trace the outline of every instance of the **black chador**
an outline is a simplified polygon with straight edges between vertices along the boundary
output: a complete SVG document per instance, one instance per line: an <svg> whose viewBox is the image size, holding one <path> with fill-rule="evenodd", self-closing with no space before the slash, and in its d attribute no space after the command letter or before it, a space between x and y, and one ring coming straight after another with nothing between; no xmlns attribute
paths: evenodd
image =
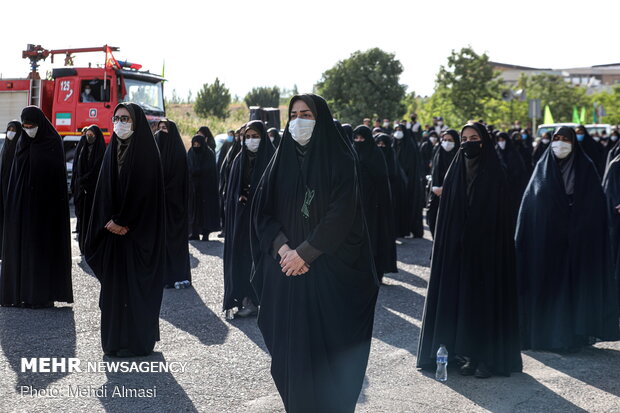
<svg viewBox="0 0 620 413"><path fill-rule="evenodd" d="M591 137L585 126L581 125L576 128L576 135L583 135L582 140L577 139L582 150L590 159L592 161L601 181L605 173L605 169L606 159L603 147Z"/></svg>
<svg viewBox="0 0 620 413"><path fill-rule="evenodd" d="M241 309L244 298L252 301L254 306L258 304L257 298L250 284L250 278L252 267L252 261L250 247L250 226L251 222L250 207L258 184L264 171L272 157L275 150L267 134L264 123L259 120L248 122L242 141L242 149L233 162L228 182L228 188L226 192L226 234L224 246L224 291L223 310L230 310L236 307ZM251 131L259 135L261 139L247 139L246 135Z"/></svg>
<svg viewBox="0 0 620 413"><path fill-rule="evenodd" d="M360 180L362 191L362 201L377 273L381 281L384 273L397 273L396 241L392 200L388 170L385 159L381 151L376 145L369 128L363 125L357 127L352 133L354 140L354 146L358 155L360 169Z"/></svg>
<svg viewBox="0 0 620 413"><path fill-rule="evenodd" d="M454 142L444 141L440 144L438 149L433 158L431 174L432 178L431 185L432 189L443 187L444 178L453 160L457 153L460 146L460 137L457 131L449 128L443 135L447 134L452 137ZM427 215L427 221L431 234L434 234L439 206L440 197L431 190L429 197Z"/></svg>
<svg viewBox="0 0 620 413"><path fill-rule="evenodd" d="M30 106L23 109L21 116L22 124L31 127L24 129L16 148L7 189L4 195L4 221L2 263L0 277L0 305L7 306L45 307L53 306L53 301L73 303L71 272L71 254L66 166L61 138L39 107Z"/></svg>
<svg viewBox="0 0 620 413"><path fill-rule="evenodd" d="M155 134L155 140L159 149L164 179L166 206L166 261L164 287L169 288L174 287L175 282L186 281L191 281L188 240L188 202L189 180L187 156L181 136L174 121L166 120L167 132L160 130Z"/></svg>
<svg viewBox="0 0 620 413"><path fill-rule="evenodd" d="M398 161L392 146L393 140L391 136L384 133L380 133L374 137L376 143L383 154L385 159L388 173L392 198L392 212L394 223L396 236L403 236L407 234L399 232L399 228L403 228L402 220L403 218L402 207L403 201L405 197L407 185L407 178Z"/></svg>
<svg viewBox="0 0 620 413"><path fill-rule="evenodd" d="M532 155L532 163L534 168L542 156L549 146L550 144L550 139L551 137L549 133L545 133L542 138L534 149Z"/></svg>
<svg viewBox="0 0 620 413"><path fill-rule="evenodd" d="M19 120L15 120L8 123L7 128L5 141L0 154L0 257L1 259L2 245L2 239L5 204L8 201L6 197L9 181L11 169L13 162L17 145L22 132L21 122ZM15 130L13 131L8 131L9 127Z"/></svg>
<svg viewBox="0 0 620 413"><path fill-rule="evenodd" d="M190 183L189 190L189 223L190 239L197 240L201 234L204 241L207 241L210 233L220 230L221 211L219 199L218 184L218 178L215 155L213 151L206 142L204 137L200 135L196 135L192 140L192 146L189 150L187 157Z"/></svg>
<svg viewBox="0 0 620 413"><path fill-rule="evenodd" d="M271 372L287 412L353 412L361 389L368 359L378 287L367 230L365 226L356 163L350 143L338 132L325 99L309 94L293 96L289 109L297 108L296 117L289 120L279 147L266 170L252 204L252 249L255 271L252 281L261 303L258 324L272 358ZM295 276L286 276L288 258L296 261L300 256L308 270ZM315 121L307 118L311 113Z"/></svg>
<svg viewBox="0 0 620 413"><path fill-rule="evenodd" d="M406 129L405 125L400 124L396 128L394 134L394 148L397 159L407 178L407 189L402 203L400 225L396 230L398 236L408 236L411 234L417 238L422 238L424 233L423 224L424 192L422 158L417 145L413 138L411 131Z"/></svg>
<svg viewBox="0 0 620 413"><path fill-rule="evenodd" d="M76 149L77 158L75 158L73 174L75 178L75 183L73 196L74 198L76 216L78 217L78 236L80 251L84 252L84 245L88 228L95 191L106 147L103 134L100 128L96 125L92 125L86 130L79 153Z"/></svg>
<svg viewBox="0 0 620 413"><path fill-rule="evenodd" d="M437 221L432 255L431 272L418 351L418 368L434 368L437 350L444 343L451 357L460 356L469 361L461 367L461 374L474 374L478 377L486 377L490 374L509 375L522 369L518 328L517 300L513 235L511 228L510 206L507 200L508 185L505 173L485 126L479 123L471 123L464 127L460 137L477 135L482 140L463 142L444 180Z"/></svg>
<svg viewBox="0 0 620 413"><path fill-rule="evenodd" d="M524 163L521 155L513 142L506 133L499 133L497 136L498 141L496 149L500 159L506 171L507 182L509 190L507 194L509 203L511 210L510 214L512 218L513 226L513 233L516 226L517 217L521 202L522 197L528 182L528 178L530 175Z"/></svg>
<svg viewBox="0 0 620 413"><path fill-rule="evenodd" d="M159 314L163 292L166 251L166 226L164 182L159 152L145 114L139 105L132 103L121 103L115 110L116 117L123 107L129 112L130 124L115 123L115 130L105 153L95 195L85 246L86 260L101 284L100 300L102 348L107 355L117 356L146 355L152 352L155 342L159 340ZM126 229L124 235L116 230L117 226Z"/></svg>
<svg viewBox="0 0 620 413"><path fill-rule="evenodd" d="M614 272L614 277L618 286L619 300L620 302L620 207L620 154L609 163L603 185L607 197L607 208L609 219L610 238L612 267Z"/></svg>
<svg viewBox="0 0 620 413"><path fill-rule="evenodd" d="M609 231L606 201L595 166L577 143L574 131L569 127L561 127L553 138L565 137L569 142L553 141L537 165L523 197L517 225L516 243L522 337L523 349L542 349L559 351L574 350L590 343L591 337L607 340L618 340L620 336L618 328L618 309L616 284L612 274L608 243Z"/></svg>

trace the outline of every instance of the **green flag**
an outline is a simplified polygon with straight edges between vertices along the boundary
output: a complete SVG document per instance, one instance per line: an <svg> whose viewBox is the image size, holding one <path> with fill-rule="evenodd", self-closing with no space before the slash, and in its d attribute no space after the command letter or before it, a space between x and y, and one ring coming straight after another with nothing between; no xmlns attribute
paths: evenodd
<svg viewBox="0 0 620 413"><path fill-rule="evenodd" d="M595 103L593 107L593 124L597 124L598 123L597 114L597 104Z"/></svg>
<svg viewBox="0 0 620 413"><path fill-rule="evenodd" d="M573 109L573 113L572 122L577 124L581 124L580 119L578 112L578 110L576 106L574 106Z"/></svg>
<svg viewBox="0 0 620 413"><path fill-rule="evenodd" d="M586 113L586 108L584 107L581 108L580 120L579 124L585 125Z"/></svg>
<svg viewBox="0 0 620 413"><path fill-rule="evenodd" d="M548 105L545 105L544 119L543 123L546 124L551 124L555 123L550 109Z"/></svg>

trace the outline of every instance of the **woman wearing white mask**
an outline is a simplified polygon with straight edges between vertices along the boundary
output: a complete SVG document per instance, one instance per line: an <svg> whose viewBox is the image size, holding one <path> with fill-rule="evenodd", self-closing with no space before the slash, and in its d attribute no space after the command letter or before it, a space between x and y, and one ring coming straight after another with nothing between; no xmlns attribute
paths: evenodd
<svg viewBox="0 0 620 413"><path fill-rule="evenodd" d="M0 278L0 305L39 308L53 306L55 301L71 303L73 299L71 276L71 254L68 195L65 159L61 138L41 109L35 106L30 106L23 109L21 117L24 134L18 140L4 201L4 218L2 263Z"/></svg>
<svg viewBox="0 0 620 413"><path fill-rule="evenodd" d="M6 138L0 156L0 259L1 257L4 210L5 198L8 186L11 168L13 161L18 140L22 132L21 122L19 120L15 120L8 123L6 133Z"/></svg>
<svg viewBox="0 0 620 413"><path fill-rule="evenodd" d="M611 271L608 238L609 229L605 196L595 166L578 143L574 130L569 127L561 127L553 136L550 147L538 163L523 197L517 225L516 242L522 348L556 351L576 351L592 342L593 337L604 341L620 339L616 282Z"/></svg>
<svg viewBox="0 0 620 413"><path fill-rule="evenodd" d="M159 151L144 112L139 105L132 103L121 103L116 107L113 118L114 132L104 156L95 192L89 227L85 244L85 254L86 260L101 284L100 298L102 347L106 355L120 357L144 356L150 354L159 338L159 316L164 284L166 248L164 179Z"/></svg>
<svg viewBox="0 0 620 413"><path fill-rule="evenodd" d="M514 142L510 139L507 133L500 132L496 136L497 146L496 148L499 158L505 169L508 185L507 197L510 208L510 216L512 220L512 227L513 235L516 224L516 221L521 202L522 197L529 180L529 176L521 155L516 147Z"/></svg>
<svg viewBox="0 0 620 413"><path fill-rule="evenodd" d="M437 214L439 206L440 197L443 189L443 180L460 146L460 137L457 131L450 129L443 133L441 140L440 148L436 153L433 160L433 167L431 173L432 178L431 185L431 191L428 202L427 223L432 235L434 235Z"/></svg>
<svg viewBox="0 0 620 413"><path fill-rule="evenodd" d="M242 137L242 147L240 153L236 156L231 169L226 192L225 206L226 212L224 254L224 289L223 310L228 320L234 318L233 309L238 308L236 315L242 317L256 315L258 300L250 284L252 265L250 246L250 208L257 186L264 171L272 157L275 150L268 136L264 123L260 120L255 120L248 123Z"/></svg>
<svg viewBox="0 0 620 413"><path fill-rule="evenodd" d="M362 209L360 186L355 157L349 142L338 132L325 99L312 94L294 95L289 106L289 120L278 149L263 176L252 205L252 250L255 272L252 280L261 304L258 323L272 358L271 372L287 412L353 412L361 389L369 354L378 284L372 259L372 252Z"/></svg>

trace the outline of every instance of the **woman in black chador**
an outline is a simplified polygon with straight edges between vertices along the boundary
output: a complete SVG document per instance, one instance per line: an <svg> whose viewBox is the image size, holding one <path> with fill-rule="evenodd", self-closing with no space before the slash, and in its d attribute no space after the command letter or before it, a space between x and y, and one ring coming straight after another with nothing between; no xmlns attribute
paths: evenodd
<svg viewBox="0 0 620 413"><path fill-rule="evenodd" d="M372 248L376 271L381 282L385 273L397 273L396 241L392 200L388 171L385 159L381 151L376 145L369 127L362 124L352 131L354 147L358 155L361 176L362 200Z"/></svg>
<svg viewBox="0 0 620 413"><path fill-rule="evenodd" d="M620 336L618 325L618 308L616 284L611 271L608 239L609 231L606 201L595 166L577 142L573 128L562 127L554 134L551 146L539 161L524 195L517 224L516 243L522 338L523 349L542 349L556 351L574 351L590 343L592 337L604 340L618 340Z"/></svg>
<svg viewBox="0 0 620 413"><path fill-rule="evenodd" d="M423 174L423 161L417 144L414 140L410 130L406 129L404 124L397 125L393 134L394 140L394 149L398 162L406 175L407 179L407 189L402 203L400 223L400 227L395 228L398 236L421 238L424 234L423 223L424 193Z"/></svg>
<svg viewBox="0 0 620 413"><path fill-rule="evenodd" d="M18 141L22 133L22 128L20 120L15 120L8 123L6 133L5 132L6 138L0 154L0 257L1 259L2 245L3 221L4 217L5 205L8 201L6 195L9 182L11 168L12 166Z"/></svg>
<svg viewBox="0 0 620 413"><path fill-rule="evenodd" d="M71 254L66 166L61 138L39 107L30 106L23 109L21 116L23 131L16 148L7 188L3 194L4 221L2 263L0 277L0 306L51 307L55 301L73 303L71 272Z"/></svg>
<svg viewBox="0 0 620 413"><path fill-rule="evenodd" d="M165 119L165 128L156 132L154 137L159 149L164 179L166 212L166 256L164 288L173 288L176 282L191 281L188 239L188 202L189 182L187 156L182 139L175 122Z"/></svg>
<svg viewBox="0 0 620 413"><path fill-rule="evenodd" d="M106 147L103 134L100 128L96 125L92 125L85 130L84 140L74 163L75 167L73 173L76 179L75 181L74 194L75 211L78 218L78 238L80 251L83 252L88 228L95 191Z"/></svg>
<svg viewBox="0 0 620 413"><path fill-rule="evenodd" d="M400 234L398 229L403 227L401 220L403 215L401 212L402 207L402 203L406 193L407 183L407 178L396 157L393 147L393 140L391 136L385 133L381 133L374 136L375 142L377 146L381 151L384 156L386 163L389 178L392 201L392 208L391 212L393 217L395 236L403 236L406 234Z"/></svg>
<svg viewBox="0 0 620 413"><path fill-rule="evenodd" d="M241 135L244 131L244 126L235 131L232 145L223 161L221 166L218 170L218 186L220 202L221 225L222 231L219 235L221 237L225 235L225 230L226 226L225 219L226 213L225 211L226 207L225 202L229 176L232 166L234 160L240 151L241 149Z"/></svg>
<svg viewBox="0 0 620 413"><path fill-rule="evenodd" d="M271 372L287 412L353 412L361 389L368 359L378 287L368 235L364 220L356 162L350 144L338 131L324 98L311 94L293 96L289 108L289 120L278 149L263 176L252 206L252 249L255 271L252 281L261 304L258 323L272 358Z"/></svg>
<svg viewBox="0 0 620 413"><path fill-rule="evenodd" d="M429 198L427 214L427 222L431 233L434 237L434 233L441 195L443 190L443 186L444 178L453 160L457 153L460 146L460 137L457 131L450 129L442 133L441 143L439 148L433 157L431 174L432 178L431 187L431 192Z"/></svg>
<svg viewBox="0 0 620 413"><path fill-rule="evenodd" d="M496 137L497 144L496 149L500 159L506 171L507 182L509 190L507 194L513 220L513 233L516 226L517 215L520 207L523 194L528 183L529 172L523 162L523 159L514 143L506 133L498 133Z"/></svg>
<svg viewBox="0 0 620 413"><path fill-rule="evenodd" d="M486 127L479 123L468 123L461 132L461 147L452 163L444 180L436 226L432 257L431 272L418 351L418 368L434 368L437 349L444 343L450 356L466 362L460 368L461 374L485 378L493 374L507 376L522 369L518 328L517 300L512 222L507 196L508 189L506 176Z"/></svg>
<svg viewBox="0 0 620 413"><path fill-rule="evenodd" d="M189 170L189 220L190 240L199 240L199 235L202 235L202 241L208 241L210 232L220 231L221 211L218 188L218 180L215 155L202 135L195 135L192 140L192 146L188 152L187 159Z"/></svg>
<svg viewBox="0 0 620 413"><path fill-rule="evenodd" d="M607 200L607 208L609 219L610 238L611 250L611 258L614 277L618 286L619 302L620 300L620 154L609 163L603 184Z"/></svg>
<svg viewBox="0 0 620 413"><path fill-rule="evenodd" d="M159 314L163 292L166 252L166 226L164 182L159 152L145 114L139 105L132 103L121 103L114 110L114 133L105 153L95 195L85 247L86 260L101 284L100 298L102 347L105 354L118 357L141 356L150 354L159 338Z"/></svg>
<svg viewBox="0 0 620 413"><path fill-rule="evenodd" d="M275 150L268 137L264 123L258 119L248 123L242 138L242 148L240 153L235 159L233 163L226 193L226 235L224 247L224 290L223 311L232 311L235 307L239 309L237 315L242 317L256 314L258 300L250 284L250 278L252 267L252 261L250 247L250 225L251 221L250 208L259 181Z"/></svg>

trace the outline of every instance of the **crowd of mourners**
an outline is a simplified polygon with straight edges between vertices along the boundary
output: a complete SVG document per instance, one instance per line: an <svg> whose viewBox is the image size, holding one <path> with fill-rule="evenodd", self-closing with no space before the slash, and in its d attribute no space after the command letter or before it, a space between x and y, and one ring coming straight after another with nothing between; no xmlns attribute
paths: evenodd
<svg viewBox="0 0 620 413"><path fill-rule="evenodd" d="M620 341L619 319L620 237L620 130L591 136L585 126L563 126L538 138L516 122L509 131L500 131L480 120L471 120L457 130L448 127L440 116L424 127L414 114L402 121L364 119L359 127L338 122L321 96L306 93L292 97L283 133L258 119L245 123L218 145L208 127L200 127L187 150L175 122L164 118L153 129L139 104L121 103L114 110L114 129L108 145L99 126L86 127L75 153L71 185L77 223L74 229L82 255L100 284L101 334L103 352L109 357L136 357L149 355L160 338L159 315L164 289L192 286L188 241L208 241L211 234L224 239L222 311L227 319L255 316L272 359L271 373L288 412L353 412L367 367L377 295L385 274L397 272L397 238L424 238L424 215L433 240L430 275L417 356L417 368L434 370L437 351L443 344L461 374L482 378L522 371L522 349L571 353L600 341ZM63 139L38 107L24 107L20 120L9 122L0 162L0 226L1 240L0 306L46 308L57 302L72 303L70 213ZM415 248L416 243L404 243L403 248Z"/></svg>

